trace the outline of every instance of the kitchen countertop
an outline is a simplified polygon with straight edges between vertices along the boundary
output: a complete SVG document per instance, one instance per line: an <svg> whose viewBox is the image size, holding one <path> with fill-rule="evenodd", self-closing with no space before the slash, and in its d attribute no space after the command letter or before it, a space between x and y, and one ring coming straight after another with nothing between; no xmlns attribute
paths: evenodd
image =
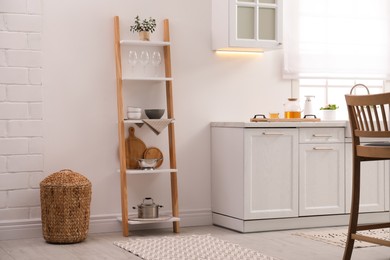
<svg viewBox="0 0 390 260"><path fill-rule="evenodd" d="M211 127L219 127L240 128L267 128L284 127L282 128L290 127L294 128L315 127L343 127L345 128L350 127L348 121L340 120L335 120L334 121L330 121L308 122L243 122L245 121L240 122L236 121L237 122L211 122Z"/></svg>

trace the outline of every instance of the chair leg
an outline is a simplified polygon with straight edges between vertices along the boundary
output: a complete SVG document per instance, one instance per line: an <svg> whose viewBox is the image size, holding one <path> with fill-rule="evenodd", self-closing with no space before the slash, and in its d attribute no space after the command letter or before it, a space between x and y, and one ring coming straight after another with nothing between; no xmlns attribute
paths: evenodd
<svg viewBox="0 0 390 260"><path fill-rule="evenodd" d="M352 191L351 210L349 224L346 246L344 252L343 260L350 260L352 254L354 243L354 239L352 239L351 235L356 233L357 229L358 219L359 214L360 194L360 160L354 157L353 163L352 182Z"/></svg>

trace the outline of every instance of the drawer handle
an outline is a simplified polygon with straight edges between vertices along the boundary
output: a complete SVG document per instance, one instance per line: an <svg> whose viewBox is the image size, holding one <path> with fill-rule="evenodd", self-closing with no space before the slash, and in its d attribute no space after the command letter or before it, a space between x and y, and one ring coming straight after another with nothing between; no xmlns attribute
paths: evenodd
<svg viewBox="0 0 390 260"><path fill-rule="evenodd" d="M263 132L263 135L286 135L284 133L272 132Z"/></svg>
<svg viewBox="0 0 390 260"><path fill-rule="evenodd" d="M332 136L333 135L319 134L314 134L311 136L316 137L324 137L331 138Z"/></svg>
<svg viewBox="0 0 390 260"><path fill-rule="evenodd" d="M333 148L329 147L313 147L313 150L335 150Z"/></svg>

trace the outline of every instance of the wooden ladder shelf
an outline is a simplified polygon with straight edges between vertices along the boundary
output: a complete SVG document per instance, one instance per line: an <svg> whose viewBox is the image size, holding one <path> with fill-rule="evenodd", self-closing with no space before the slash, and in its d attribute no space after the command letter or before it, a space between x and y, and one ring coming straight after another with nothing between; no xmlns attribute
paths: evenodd
<svg viewBox="0 0 390 260"><path fill-rule="evenodd" d="M124 79L122 75L121 49L121 45L126 43L126 41L121 41L120 36L119 17L115 15L114 19L115 43L116 76L117 94L118 128L119 149L120 171L121 201L121 205L122 213L121 217L123 236L129 236L129 224L135 223L128 220L128 204L127 179L125 137L125 131L123 93L123 81L126 80L132 81L129 79ZM169 152L170 170L172 208L173 230L176 234L180 231L179 222L178 195L177 180L176 152L175 147L175 134L174 123L168 124ZM167 115L169 119L174 119L173 100L173 93L171 63L170 46L169 23L168 19L163 20L164 32L164 38L163 42L150 43L151 46L162 46L164 59L165 71L165 78L161 79L162 78L155 79L165 81L166 91ZM133 41L140 45L148 44L147 42L143 42ZM136 81L140 79L132 79Z"/></svg>

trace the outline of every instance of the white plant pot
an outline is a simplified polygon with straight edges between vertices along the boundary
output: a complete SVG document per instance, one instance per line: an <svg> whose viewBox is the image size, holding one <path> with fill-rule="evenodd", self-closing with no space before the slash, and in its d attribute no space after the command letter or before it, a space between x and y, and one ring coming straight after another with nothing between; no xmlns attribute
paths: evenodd
<svg viewBox="0 0 390 260"><path fill-rule="evenodd" d="M322 120L336 120L336 110L322 110Z"/></svg>

